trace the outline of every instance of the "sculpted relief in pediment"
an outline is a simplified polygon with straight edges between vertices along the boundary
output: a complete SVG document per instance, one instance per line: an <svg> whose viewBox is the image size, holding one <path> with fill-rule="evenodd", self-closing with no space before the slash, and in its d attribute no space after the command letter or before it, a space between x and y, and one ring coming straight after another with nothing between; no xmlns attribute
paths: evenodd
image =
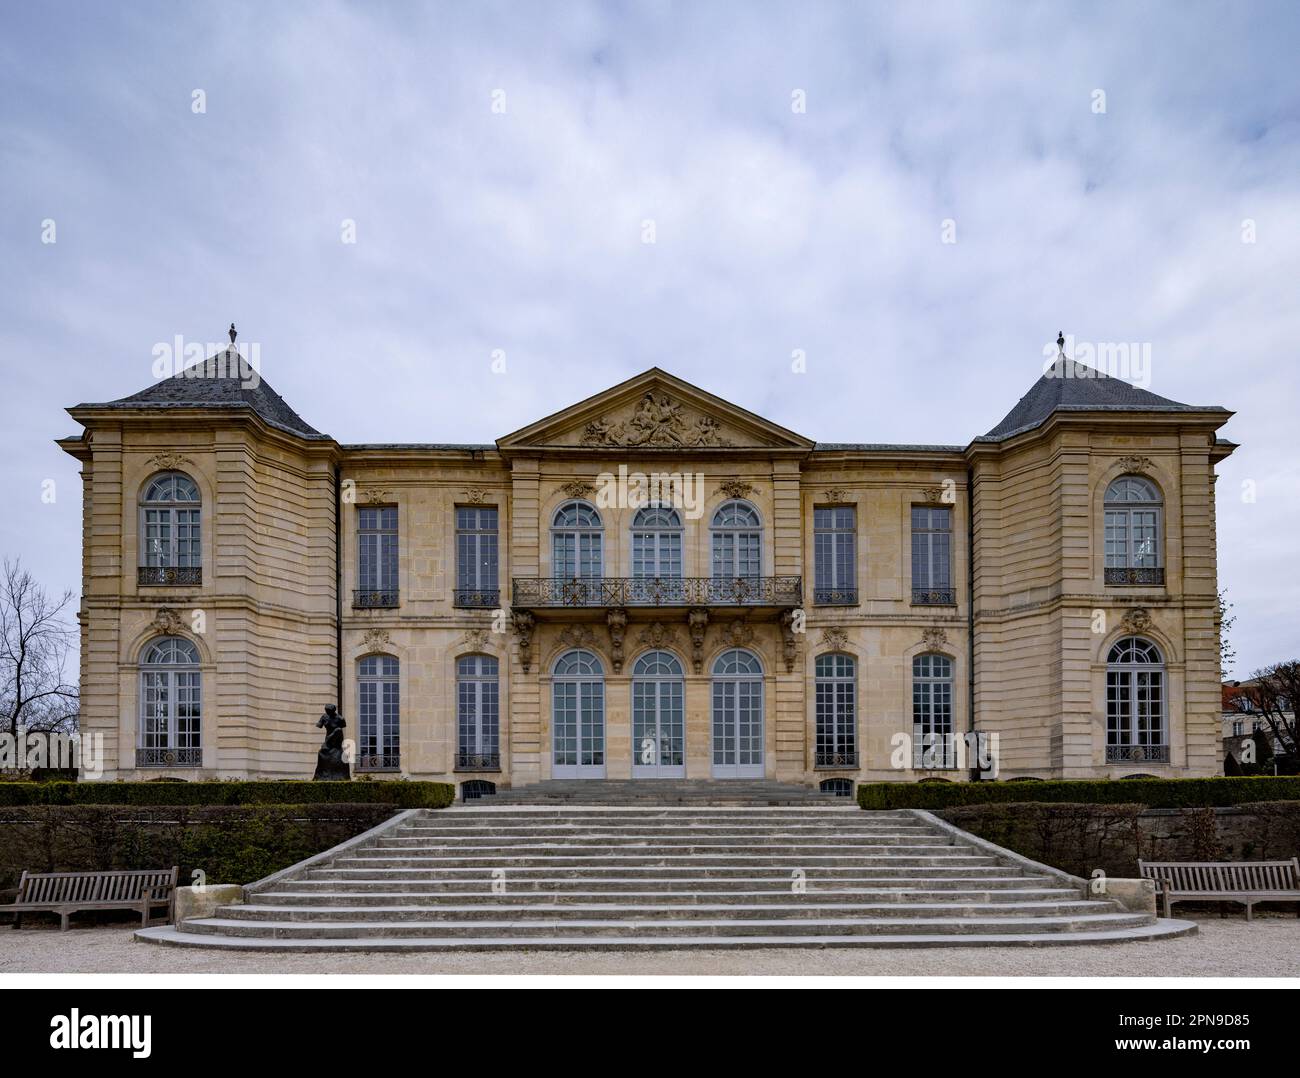
<svg viewBox="0 0 1300 1078"><path fill-rule="evenodd" d="M666 395L646 392L630 414L620 419L601 417L587 423L580 436L580 444L586 446L645 447L659 448L724 447L732 444L723 436L721 424L709 415L687 415L682 405L675 403Z"/></svg>

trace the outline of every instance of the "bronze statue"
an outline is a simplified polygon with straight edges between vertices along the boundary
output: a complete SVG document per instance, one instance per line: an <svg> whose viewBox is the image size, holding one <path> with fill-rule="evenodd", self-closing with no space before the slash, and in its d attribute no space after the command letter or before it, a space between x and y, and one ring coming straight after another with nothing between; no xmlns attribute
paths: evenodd
<svg viewBox="0 0 1300 1078"><path fill-rule="evenodd" d="M326 729L325 739L318 753L318 760L313 778L320 781L341 780L346 781L350 780L350 767L343 758L344 730L346 723L334 704L325 705L324 714L317 720L316 727Z"/></svg>

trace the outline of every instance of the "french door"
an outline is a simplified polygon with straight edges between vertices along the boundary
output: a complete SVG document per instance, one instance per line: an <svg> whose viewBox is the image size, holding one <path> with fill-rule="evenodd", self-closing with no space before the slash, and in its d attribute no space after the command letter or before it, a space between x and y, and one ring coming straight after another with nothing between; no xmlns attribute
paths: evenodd
<svg viewBox="0 0 1300 1078"><path fill-rule="evenodd" d="M670 652L652 652L638 660L633 672L632 689L632 774L634 778L685 778L684 684L681 664Z"/></svg>
<svg viewBox="0 0 1300 1078"><path fill-rule="evenodd" d="M711 729L712 737L712 776L716 778L762 778L764 774L764 709L761 665L753 654L736 648L724 653L715 664L713 673Z"/></svg>
<svg viewBox="0 0 1300 1078"><path fill-rule="evenodd" d="M605 706L603 672L598 660L592 653L580 650L565 653L556 664L552 686L552 735L553 747L552 776L558 778L603 778L605 774Z"/></svg>

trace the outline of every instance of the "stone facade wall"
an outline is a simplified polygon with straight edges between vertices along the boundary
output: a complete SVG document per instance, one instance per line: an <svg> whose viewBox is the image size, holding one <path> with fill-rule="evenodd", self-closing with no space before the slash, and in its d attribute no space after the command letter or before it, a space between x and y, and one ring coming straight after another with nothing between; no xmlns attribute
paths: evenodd
<svg viewBox="0 0 1300 1078"><path fill-rule="evenodd" d="M308 777L314 766L321 706L337 699L355 737L358 659L375 653L400 659L401 775L455 781L481 776L508 786L550 777L550 667L562 650L582 641L605 667L608 776L631 774L630 675L636 656L659 641L675 650L686 672L687 776L710 774L710 664L729 645L751 646L764 665L766 774L788 781L919 779L927 773L894 766L895 738L912 730L912 659L925 651L943 653L954 662L953 729L998 733L1002 776L1083 777L1150 771L1173 775L1218 775L1220 758L1211 437L1161 419L1064 420L999 444L954 448L821 447L702 393L691 408L716 424L690 418L669 431L697 438L699 447L648 450L608 444L610 430L638 432L634 398L586 402L489 447L353 446L294 437L245 415L179 410L87 416L88 439L65 447L82 461L84 482L82 645L83 730L104 736L109 778L144 779L164 772L136 768L140 651L157 635L174 632L196 641L203 661L203 761L185 777ZM621 659L603 609L540 611L527 646L506 612L456 608L455 508L494 505L499 511L499 585L504 609L513 579L551 574L550 519L575 488L620 468L698 476L705 496L699 516L685 520L682 575L709 577L711 514L740 488L763 520L763 575L803 577L805 604L812 599L815 507L852 504L857 523L857 605L804 607L803 633L782 624L780 612L711 608L702 641L693 638L686 612L629 608ZM1105 660L1110 644L1139 624L1165 654L1171 762L1113 767L1105 762ZM137 585L139 496L150 476L170 467L192 476L202 495L202 583L182 588ZM1166 579L1162 587L1114 588L1103 583L1101 497L1109 480L1135 470L1151 477L1163 493ZM500 661L501 772L479 776L456 772L456 659L471 652ZM830 651L853 655L857 667L858 769L815 768L815 658ZM393 609L356 608L358 508L392 504L398 511L400 605ZM937 502L952 508L952 606L912 604L910 507ZM602 507L606 576L631 577L631 506Z"/></svg>

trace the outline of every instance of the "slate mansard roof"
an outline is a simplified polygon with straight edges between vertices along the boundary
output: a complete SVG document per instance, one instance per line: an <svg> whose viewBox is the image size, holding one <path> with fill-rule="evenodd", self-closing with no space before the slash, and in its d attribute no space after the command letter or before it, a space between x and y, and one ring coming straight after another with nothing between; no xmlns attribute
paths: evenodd
<svg viewBox="0 0 1300 1078"><path fill-rule="evenodd" d="M221 410L249 409L271 426L306 439L328 440L329 436L312 427L296 413L259 373L253 378L240 378L237 353L228 350L223 358L220 353L134 394L111 402L79 405L79 408L104 408L130 410L206 408Z"/></svg>
<svg viewBox="0 0 1300 1078"><path fill-rule="evenodd" d="M1001 442L1039 427L1057 412L1135 412L1221 414L1225 421L1233 412L1220 406L1193 406L1174 401L1062 356L1040 377L1001 422L986 434L972 439L971 445ZM108 403L79 405L77 409L115 409L130 410L179 409L250 410L270 426L308 440L332 440L302 419L259 374L255 384L246 385L236 370L224 376L212 376L213 363L233 355L228 351L129 396ZM877 443L816 443L814 451L845 451L962 453L966 447L955 445L888 445ZM345 445L346 449L427 449L492 451L496 445L398 444Z"/></svg>
<svg viewBox="0 0 1300 1078"><path fill-rule="evenodd" d="M1191 406L1163 397L1065 357L1060 357L1044 373L1001 422L975 442L998 442L1038 427L1057 411L1106 412L1223 412L1226 419L1230 412L1220 406Z"/></svg>

